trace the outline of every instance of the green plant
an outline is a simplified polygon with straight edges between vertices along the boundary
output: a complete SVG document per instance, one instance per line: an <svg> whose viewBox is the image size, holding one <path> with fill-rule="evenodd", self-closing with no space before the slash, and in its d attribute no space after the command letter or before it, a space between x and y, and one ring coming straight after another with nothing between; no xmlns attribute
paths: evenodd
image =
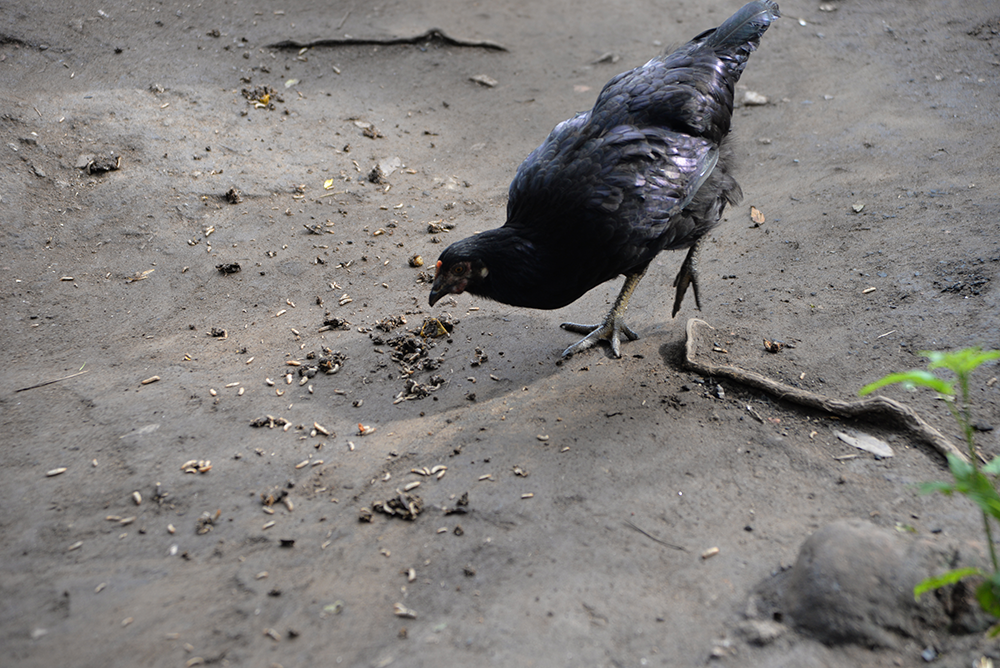
<svg viewBox="0 0 1000 668"><path fill-rule="evenodd" d="M1000 566L992 536L990 518L1000 522L1000 498L994 481L1000 473L1000 456L980 467L969 406L969 377L974 370L986 362L1000 358L1000 350L984 350L974 347L952 352L921 350L920 354L930 359L927 369L916 369L905 372L890 374L862 388L859 394L866 395L884 386L900 383L909 388L924 387L934 390L942 396L963 432L968 447L969 462L949 453L947 460L954 482L927 482L920 486L921 493L939 492L948 495L959 492L980 506L992 567L992 573L977 567L954 569L937 576L925 579L914 588L914 595L918 600L922 593L955 583L968 577L982 577L983 581L976 589L976 597L983 610L995 618L1000 618ZM946 369L954 374L954 380L945 380L932 373L936 369ZM989 636L1000 635L1000 622L990 629ZM961 404L956 406L956 380L961 394Z"/></svg>

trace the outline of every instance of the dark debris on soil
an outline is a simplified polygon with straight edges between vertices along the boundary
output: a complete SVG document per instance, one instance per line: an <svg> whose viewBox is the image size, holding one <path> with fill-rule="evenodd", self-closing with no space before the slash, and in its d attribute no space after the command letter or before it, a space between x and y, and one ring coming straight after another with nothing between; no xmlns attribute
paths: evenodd
<svg viewBox="0 0 1000 668"><path fill-rule="evenodd" d="M270 415L266 415L255 419L250 422L250 426L256 428L266 427L270 429L277 427L282 427L290 422L284 418L280 417L276 418Z"/></svg>
<svg viewBox="0 0 1000 668"><path fill-rule="evenodd" d="M98 174L102 174L111 171L115 171L120 169L122 159L120 155L117 156L113 154L107 155L100 155L88 160L82 169L91 175Z"/></svg>
<svg viewBox="0 0 1000 668"><path fill-rule="evenodd" d="M285 101L278 95L276 90L268 86L257 86L253 88L245 88L241 91L244 98L256 108L265 108L271 110L275 109L275 102L283 103Z"/></svg>
<svg viewBox="0 0 1000 668"><path fill-rule="evenodd" d="M359 510L358 520L362 523L371 523L373 519L373 511L392 517L413 522L423 509L423 500L418 496L397 491L397 495L386 500L376 502L372 505L372 509L365 507Z"/></svg>
<svg viewBox="0 0 1000 668"><path fill-rule="evenodd" d="M320 332L336 329L337 330L348 330L350 327L350 323L344 319L335 317L328 311L326 311Z"/></svg>

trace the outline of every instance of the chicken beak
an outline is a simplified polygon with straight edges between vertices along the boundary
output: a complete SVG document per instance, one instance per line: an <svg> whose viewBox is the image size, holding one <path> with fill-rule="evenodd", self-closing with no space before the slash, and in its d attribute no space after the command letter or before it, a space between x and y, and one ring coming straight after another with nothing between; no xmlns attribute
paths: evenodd
<svg viewBox="0 0 1000 668"><path fill-rule="evenodd" d="M436 302L440 300L447 292L439 285L436 279L429 296L429 305L434 306Z"/></svg>
<svg viewBox="0 0 1000 668"><path fill-rule="evenodd" d="M447 273L442 271L442 261L438 260L436 264L434 281L432 287L429 297L429 304L432 306L446 295L455 291Z"/></svg>
<svg viewBox="0 0 1000 668"><path fill-rule="evenodd" d="M432 306L441 299L450 294L460 294L464 292L468 282L466 278L457 278L447 273L439 273L435 278L429 297L429 304Z"/></svg>
<svg viewBox="0 0 1000 668"><path fill-rule="evenodd" d="M429 297L429 304L432 306L446 295L453 292L453 285L449 282L447 273L443 272L438 268Z"/></svg>

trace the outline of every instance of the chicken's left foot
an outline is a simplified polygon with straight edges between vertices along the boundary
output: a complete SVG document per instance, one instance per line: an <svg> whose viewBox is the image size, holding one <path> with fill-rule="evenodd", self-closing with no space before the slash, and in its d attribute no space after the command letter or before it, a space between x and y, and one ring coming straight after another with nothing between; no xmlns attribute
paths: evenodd
<svg viewBox="0 0 1000 668"><path fill-rule="evenodd" d="M699 288L699 279L697 266L701 243L699 238L691 247L675 279L673 284L676 289L672 313L672 317L676 317L679 311L689 284L693 291L697 310L701 310Z"/></svg>

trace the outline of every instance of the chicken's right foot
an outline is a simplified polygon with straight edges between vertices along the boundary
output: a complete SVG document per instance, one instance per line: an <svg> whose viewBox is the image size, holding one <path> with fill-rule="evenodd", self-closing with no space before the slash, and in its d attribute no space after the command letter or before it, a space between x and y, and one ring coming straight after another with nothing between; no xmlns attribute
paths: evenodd
<svg viewBox="0 0 1000 668"><path fill-rule="evenodd" d="M624 315L631 296L645 272L647 267L627 276L617 297L614 304L603 322L598 325L584 325L573 323L562 323L561 327L569 331L587 334L584 338L565 350L561 356L565 358L594 346L598 342L605 339L610 345L615 358L621 358L620 341L623 334L627 340L635 340L639 338L637 334L624 323Z"/></svg>
<svg viewBox="0 0 1000 668"><path fill-rule="evenodd" d="M607 341L610 345L615 358L621 358L620 343L622 334L628 340L635 340L640 337L626 324L622 318L612 311L603 323L595 325L586 325L568 322L559 325L565 330L588 335L565 350L561 356L565 358L594 346L601 340Z"/></svg>

